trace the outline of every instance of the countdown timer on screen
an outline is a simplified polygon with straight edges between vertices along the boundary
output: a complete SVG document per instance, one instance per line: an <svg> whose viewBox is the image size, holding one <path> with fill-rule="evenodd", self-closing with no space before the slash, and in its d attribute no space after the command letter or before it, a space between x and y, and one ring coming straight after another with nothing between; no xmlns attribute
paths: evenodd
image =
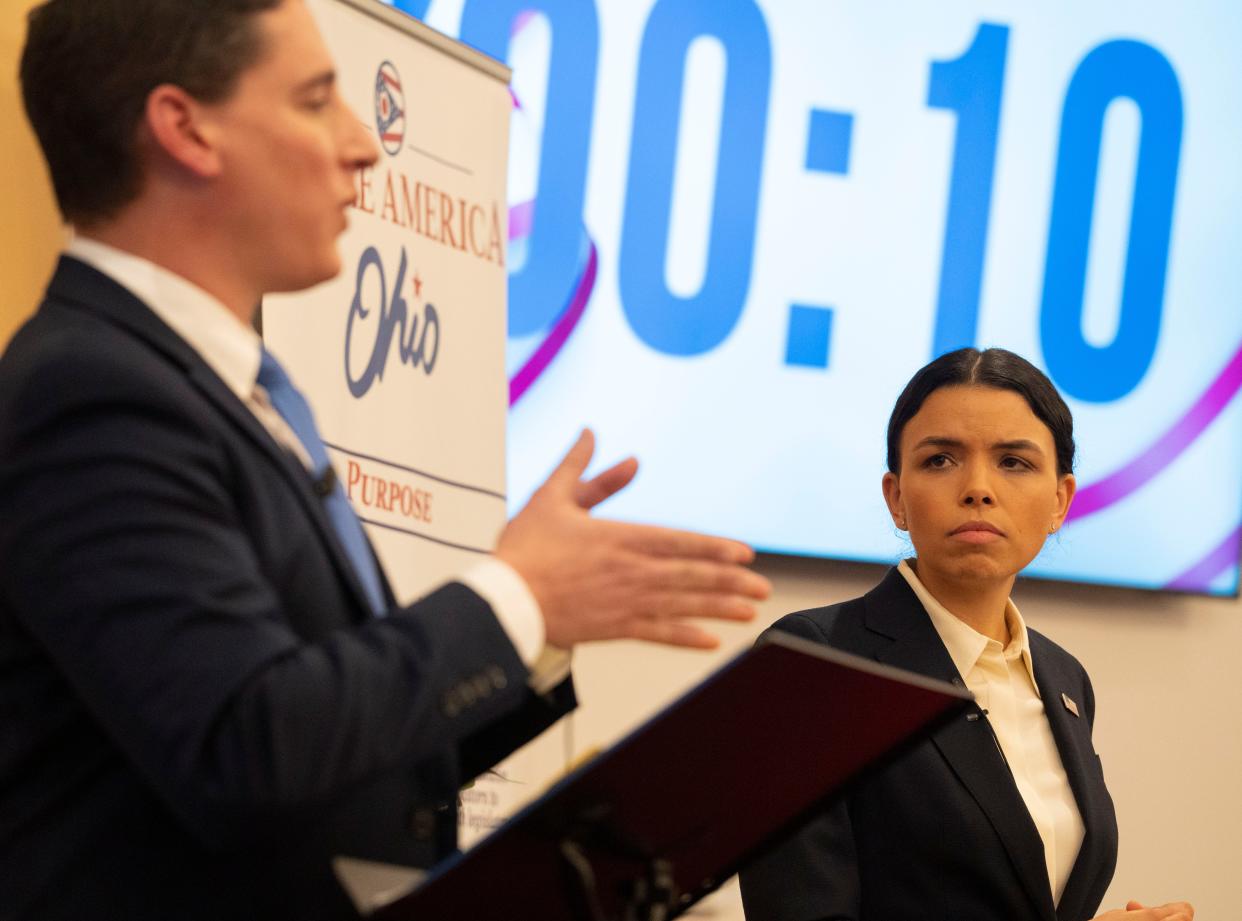
<svg viewBox="0 0 1242 921"><path fill-rule="evenodd" d="M1242 8L1233 2L873 3L817 0L400 0L395 5L513 66L509 233L510 502L522 503L584 424L598 432L602 462L634 452L644 465L635 485L606 508L609 515L735 535L769 552L891 562L909 551L880 498L885 426L893 401L910 375L934 356L961 346L1005 346L1047 371L1074 410L1079 447L1078 496L1070 520L1028 571L1041 577L1224 594L1238 591L1242 480L1242 124L1236 105L1242 90Z"/></svg>

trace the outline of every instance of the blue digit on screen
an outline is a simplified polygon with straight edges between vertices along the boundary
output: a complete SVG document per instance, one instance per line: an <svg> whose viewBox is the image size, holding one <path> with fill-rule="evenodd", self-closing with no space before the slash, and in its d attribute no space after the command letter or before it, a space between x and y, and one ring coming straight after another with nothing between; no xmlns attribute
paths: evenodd
<svg viewBox="0 0 1242 921"><path fill-rule="evenodd" d="M751 274L771 75L771 47L765 20L752 0L659 0L649 16L641 48L619 264L620 291L624 313L636 335L651 348L668 355L687 356L708 352L729 337L745 306ZM706 271L700 290L692 297L679 297L668 290L665 272L686 54L690 43L704 34L717 38L725 49L727 64Z"/></svg>
<svg viewBox="0 0 1242 921"><path fill-rule="evenodd" d="M995 24L981 24L969 49L956 60L932 62L927 105L956 112L958 119L951 172L932 353L933 357L955 349L975 345L980 295L991 202L1009 29Z"/></svg>
<svg viewBox="0 0 1242 921"><path fill-rule="evenodd" d="M420 19L424 18L431 3L431 0L392 0L392 5L396 8L416 18Z"/></svg>
<svg viewBox="0 0 1242 921"><path fill-rule="evenodd" d="M1177 76L1166 58L1148 44L1119 39L1098 46L1084 58L1071 80L1064 103L1048 243L1041 316L1041 342L1048 371L1062 390L1083 401L1106 402L1122 399L1140 383L1152 361L1159 335L1183 122L1182 98ZM1141 113L1141 130L1118 327L1114 342L1100 348L1085 341L1081 319L1104 117L1114 98L1131 97Z"/></svg>
<svg viewBox="0 0 1242 921"><path fill-rule="evenodd" d="M599 37L598 15L593 0L468 0L462 13L460 39L499 59L507 59L512 21L521 11L536 10L546 15L553 35L534 218L525 264L509 278L509 336L523 336L545 329L569 300L577 275L582 219L594 103Z"/></svg>

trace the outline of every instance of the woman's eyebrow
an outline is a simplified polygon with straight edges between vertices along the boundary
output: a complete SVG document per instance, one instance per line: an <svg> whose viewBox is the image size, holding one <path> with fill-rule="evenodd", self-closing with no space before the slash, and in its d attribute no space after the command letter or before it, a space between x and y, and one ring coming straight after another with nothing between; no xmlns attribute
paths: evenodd
<svg viewBox="0 0 1242 921"><path fill-rule="evenodd" d="M1035 442L1025 439L1017 439L1015 440L997 442L992 446L994 450L1019 451L1025 451L1043 454L1042 448Z"/></svg>
<svg viewBox="0 0 1242 921"><path fill-rule="evenodd" d="M940 447L959 448L963 446L962 440L952 438L945 436L928 436L919 441L914 447L914 449L925 447Z"/></svg>
<svg viewBox="0 0 1242 921"><path fill-rule="evenodd" d="M1034 441L1027 439L1013 439L993 443L990 449L1001 451L1025 451L1043 454L1042 448ZM961 448L965 445L960 439L944 436L933 436L924 437L914 446L914 450L926 447L949 448Z"/></svg>

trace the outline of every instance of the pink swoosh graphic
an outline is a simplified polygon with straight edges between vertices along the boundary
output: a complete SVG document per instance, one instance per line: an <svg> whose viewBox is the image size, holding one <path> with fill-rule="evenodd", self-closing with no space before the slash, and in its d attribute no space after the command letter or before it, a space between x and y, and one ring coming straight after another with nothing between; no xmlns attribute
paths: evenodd
<svg viewBox="0 0 1242 921"><path fill-rule="evenodd" d="M538 15L538 11L533 9L528 9L520 12L514 17L511 28L510 33L511 38L524 30L529 23Z"/></svg>
<svg viewBox="0 0 1242 921"><path fill-rule="evenodd" d="M582 317L594 287L598 261L596 245L588 236L589 251L586 267L565 310L555 323L546 338L527 361L510 380L509 407L514 406L543 372L559 352Z"/></svg>
<svg viewBox="0 0 1242 921"><path fill-rule="evenodd" d="M1242 387L1242 347L1241 346L1222 371L1188 412L1154 443L1130 463L1101 480L1079 490L1067 517L1067 523L1100 511L1120 501L1146 484L1177 458L1208 426L1225 408Z"/></svg>
<svg viewBox="0 0 1242 921"><path fill-rule="evenodd" d="M1242 525L1199 562L1190 567L1167 584L1165 588L1181 591L1204 591L1216 577L1229 568L1238 564L1240 548L1242 550Z"/></svg>
<svg viewBox="0 0 1242 921"><path fill-rule="evenodd" d="M529 200L514 205L509 208L508 237L510 241L523 238L529 235L533 226L535 207L535 200Z"/></svg>
<svg viewBox="0 0 1242 921"><path fill-rule="evenodd" d="M510 380L509 397L510 409L516 404L556 357L581 319L594 288L598 262L597 248L587 233L586 240L589 248L587 262L567 305L537 349ZM536 200L532 199L509 206L508 241L524 239L531 234L535 217ZM538 13L534 10L524 10L514 18L510 33L511 39L525 29ZM511 85L509 91L514 109L521 110L523 105Z"/></svg>

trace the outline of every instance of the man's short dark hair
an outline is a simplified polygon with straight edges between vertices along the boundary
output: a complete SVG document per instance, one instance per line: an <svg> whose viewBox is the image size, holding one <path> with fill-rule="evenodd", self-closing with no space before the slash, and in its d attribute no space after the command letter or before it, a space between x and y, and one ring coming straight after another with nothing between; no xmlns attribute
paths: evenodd
<svg viewBox="0 0 1242 921"><path fill-rule="evenodd" d="M217 102L231 94L241 73L255 62L263 51L261 36L252 19L255 14L275 8L288 0L50 0L30 11L28 36L19 69L25 108L48 163L58 206L67 221L87 224L111 217L141 192L143 177L136 150L137 132L150 91L161 84L174 84L205 103Z"/></svg>

